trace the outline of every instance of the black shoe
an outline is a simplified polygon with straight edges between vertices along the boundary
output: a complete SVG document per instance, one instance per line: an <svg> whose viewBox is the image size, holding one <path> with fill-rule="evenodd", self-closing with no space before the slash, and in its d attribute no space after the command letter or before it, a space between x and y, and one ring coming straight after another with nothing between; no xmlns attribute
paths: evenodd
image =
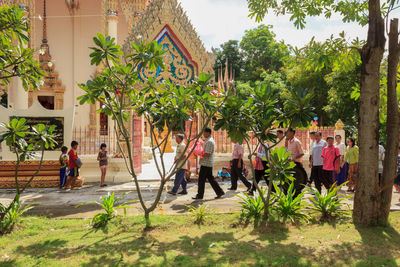
<svg viewBox="0 0 400 267"><path fill-rule="evenodd" d="M172 195L176 195L176 192L170 191L166 192Z"/></svg>
<svg viewBox="0 0 400 267"><path fill-rule="evenodd" d="M228 190L231 190L236 191L237 189L238 188L234 188L230 187L232 188L228 188Z"/></svg>
<svg viewBox="0 0 400 267"><path fill-rule="evenodd" d="M183 195L187 195L189 193L182 191L177 194Z"/></svg>
<svg viewBox="0 0 400 267"><path fill-rule="evenodd" d="M219 199L226 194L224 193L221 194L216 196L215 199Z"/></svg>
<svg viewBox="0 0 400 267"><path fill-rule="evenodd" d="M196 197L192 197L193 200L201 200L204 199L197 196Z"/></svg>
<svg viewBox="0 0 400 267"><path fill-rule="evenodd" d="M252 187L252 186L251 184L248 188L247 186L247 191L251 191Z"/></svg>

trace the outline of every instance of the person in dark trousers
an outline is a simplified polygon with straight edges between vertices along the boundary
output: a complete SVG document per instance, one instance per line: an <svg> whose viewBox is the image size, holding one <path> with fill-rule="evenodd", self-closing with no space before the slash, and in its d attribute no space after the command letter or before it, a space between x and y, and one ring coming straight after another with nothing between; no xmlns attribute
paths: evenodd
<svg viewBox="0 0 400 267"><path fill-rule="evenodd" d="M268 168L267 161L265 160L267 156L267 152L266 152L265 148L268 148L268 145L265 141L264 145L260 144L259 145L258 152L255 153L256 157L255 170L255 177L256 181L253 184L250 190L248 190L247 194L249 195L253 195L256 190L256 186L255 183L259 183L263 178L268 186L269 184L269 178L266 172ZM272 188L273 192L276 188Z"/></svg>
<svg viewBox="0 0 400 267"><path fill-rule="evenodd" d="M216 194L216 199L221 198L225 194L214 177L212 173L213 169L214 157L214 153L215 143L211 135L211 129L207 127L204 132L205 143L204 146L204 153L199 163L200 165L200 169L198 181L198 194L192 199L203 199L204 195L205 185L207 178L209 182Z"/></svg>
<svg viewBox="0 0 400 267"><path fill-rule="evenodd" d="M174 186L171 191L167 192L173 195L176 195L178 190L181 185L182 187L182 191L177 194L186 195L187 193L187 181L185 175L186 175L187 165L185 149L186 146L184 142L184 135L182 134L177 134L175 138L177 144L176 151L176 155L174 160L174 164L176 164L177 168L179 168L175 176L174 185Z"/></svg>
<svg viewBox="0 0 400 267"><path fill-rule="evenodd" d="M321 190L321 185L324 178L323 171L323 165L324 161L322 156L322 152L324 148L328 145L326 141L322 139L322 135L321 132L316 132L315 137L312 148L311 160L310 161L311 175L309 183L309 187L313 181L317 189Z"/></svg>
<svg viewBox="0 0 400 267"><path fill-rule="evenodd" d="M244 149L242 145L238 143L235 143L234 149L232 155L231 176L231 188L227 189L229 190L237 190L237 184L238 178L240 179L247 188L248 192L251 188L252 184L243 176L243 161Z"/></svg>
<svg viewBox="0 0 400 267"><path fill-rule="evenodd" d="M68 160L68 154L67 156L68 148L65 146L64 145L61 149L62 154L61 154L59 158L60 166L60 188L62 189L65 185L67 179L68 165L69 161Z"/></svg>

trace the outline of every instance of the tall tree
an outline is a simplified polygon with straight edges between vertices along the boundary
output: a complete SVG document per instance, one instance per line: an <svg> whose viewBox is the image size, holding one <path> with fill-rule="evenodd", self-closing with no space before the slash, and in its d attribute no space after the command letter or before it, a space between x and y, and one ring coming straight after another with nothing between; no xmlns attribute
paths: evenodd
<svg viewBox="0 0 400 267"><path fill-rule="evenodd" d="M239 41L235 40L229 40L221 45L220 48L216 48L216 60L214 68L217 81L219 78L219 72L221 69L225 69L227 60L229 65L228 67L229 71L233 70L232 71L235 80L241 80L241 75L243 63L242 57L240 53Z"/></svg>
<svg viewBox="0 0 400 267"><path fill-rule="evenodd" d="M369 225L388 221L388 211L391 203L381 204L382 200L388 200L392 192L388 190L381 190L378 180L378 149L379 127L379 95L380 67L386 43L385 32L385 22L384 17L399 4L399 0L386 0L381 8L381 1L377 0L360 1L352 0L332 1L328 0L316 1L306 1L296 0L292 1L262 0L248 0L251 17L255 17L259 21L265 16L269 9L273 9L277 15L284 14L292 14L291 19L298 28L304 28L306 16L324 16L329 19L334 12L341 14L344 22L356 21L363 25L368 25L367 41L359 51L361 56L360 97L360 117L359 132L360 154L359 174L356 194L355 196L353 218L355 222ZM386 173L391 173L395 171L393 164L385 164ZM387 153L385 158L391 162L395 160L395 153ZM388 55L396 58L396 52ZM392 105L387 108L399 108ZM392 81L392 76L387 79ZM387 136L393 138L392 134ZM385 209L384 213L380 209Z"/></svg>
<svg viewBox="0 0 400 267"><path fill-rule="evenodd" d="M389 215L392 195L392 187L393 179L396 174L397 161L396 160L398 152L399 141L398 137L399 133L399 125L400 121L399 114L399 100L397 96L397 92L398 70L400 54L399 31L398 19L394 19L390 21L389 44L388 65L387 80L387 128L386 134L387 142L387 147L386 154L387 156L384 163L384 168L382 178L380 182L380 192L379 190L381 201L380 200L379 219L385 221L386 221Z"/></svg>
<svg viewBox="0 0 400 267"><path fill-rule="evenodd" d="M240 43L240 48L244 63L243 67L242 80L247 81L254 81L259 79L262 72L280 71L284 64L286 57L289 56L289 51L287 47L283 42L278 42L275 38L277 37L272 30L272 26L261 25L254 29L246 31L244 36Z"/></svg>

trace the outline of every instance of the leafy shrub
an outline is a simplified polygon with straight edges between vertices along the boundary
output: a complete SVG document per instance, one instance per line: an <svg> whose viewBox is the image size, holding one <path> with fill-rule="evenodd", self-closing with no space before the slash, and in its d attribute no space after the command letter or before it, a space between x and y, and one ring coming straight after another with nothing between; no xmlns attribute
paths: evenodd
<svg viewBox="0 0 400 267"><path fill-rule="evenodd" d="M336 186L336 182L326 193L321 194L318 190L314 188L309 188L314 194L315 196L310 198L311 204L309 205L309 209L319 212L321 215L320 221L328 221L338 216L344 216L347 212L341 208L345 205L344 200L349 199L353 197L352 195L348 196L341 194L336 194L345 183L339 186Z"/></svg>
<svg viewBox="0 0 400 267"><path fill-rule="evenodd" d="M14 226L17 222L20 216L27 211L33 208L36 203L33 203L28 205L23 208L21 208L24 202L19 200L19 195L17 195L15 201L12 202L9 207L5 206L0 203L0 214L5 217L1 220L0 221L0 233L1 235L6 234L11 232Z"/></svg>
<svg viewBox="0 0 400 267"><path fill-rule="evenodd" d="M305 205L303 199L305 193L302 192L296 196L296 193L294 187L294 182L292 182L289 187L286 194L274 183L275 191L277 192L273 192L273 199L274 203L272 209L278 216L283 218L284 224L288 219L293 223L297 222L303 219L308 220L309 216L304 211Z"/></svg>
<svg viewBox="0 0 400 267"><path fill-rule="evenodd" d="M94 216L91 221L92 228L98 228L105 227L111 219L115 217L118 209L124 209L124 215L126 215L126 210L129 206L129 204L134 202L137 200L132 200L127 202L119 203L124 198L127 193L125 193L118 197L115 197L114 192L108 192L107 196L101 198L100 196L101 202L93 201L79 204L77 207L80 206L94 203L100 206L104 209L105 213L99 213Z"/></svg>
<svg viewBox="0 0 400 267"><path fill-rule="evenodd" d="M194 222L199 225L204 224L205 221L207 217L215 213L214 209L210 209L207 205L202 205L198 207L192 206L188 206L188 211L193 218L194 218Z"/></svg>
<svg viewBox="0 0 400 267"><path fill-rule="evenodd" d="M241 219L243 219L247 222L248 222L253 219L256 224L262 217L264 212L264 203L261 196L259 195L255 196L251 196L246 193L242 194L244 195L237 195L241 200L239 203L241 204L241 208L240 215ZM260 187L261 193L265 195L265 190L261 188Z"/></svg>

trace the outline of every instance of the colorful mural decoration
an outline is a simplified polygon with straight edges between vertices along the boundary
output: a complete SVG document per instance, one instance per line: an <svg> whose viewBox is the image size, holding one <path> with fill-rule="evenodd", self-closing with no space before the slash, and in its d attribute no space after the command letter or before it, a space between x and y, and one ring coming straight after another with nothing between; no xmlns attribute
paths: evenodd
<svg viewBox="0 0 400 267"><path fill-rule="evenodd" d="M148 68L144 69L141 75L142 78L150 77L155 76L158 81L170 80L171 82L182 85L188 85L194 80L196 63L191 60L190 56L186 50L169 27L168 28L168 24L160 33L155 39L157 42L163 46L163 50L166 51L164 58L165 68L164 70L158 69L154 72L150 72Z"/></svg>

